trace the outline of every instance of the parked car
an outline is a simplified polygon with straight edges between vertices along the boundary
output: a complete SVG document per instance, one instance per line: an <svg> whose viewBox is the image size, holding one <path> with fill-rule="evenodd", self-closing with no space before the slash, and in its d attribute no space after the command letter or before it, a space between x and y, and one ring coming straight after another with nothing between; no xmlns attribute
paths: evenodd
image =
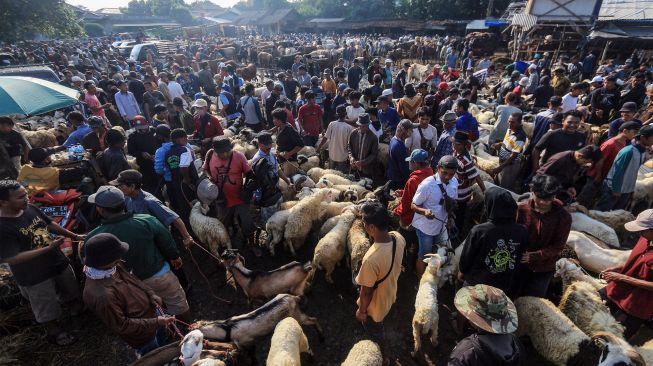
<svg viewBox="0 0 653 366"><path fill-rule="evenodd" d="M152 43L144 43L133 46L129 58L139 62L145 61L147 57L147 50L151 50L154 54L154 58L158 58L158 49L156 44Z"/></svg>
<svg viewBox="0 0 653 366"><path fill-rule="evenodd" d="M50 81L55 83L59 83L60 79L58 75L50 68L46 66L24 66L8 67L0 68L0 76L21 76L37 78Z"/></svg>

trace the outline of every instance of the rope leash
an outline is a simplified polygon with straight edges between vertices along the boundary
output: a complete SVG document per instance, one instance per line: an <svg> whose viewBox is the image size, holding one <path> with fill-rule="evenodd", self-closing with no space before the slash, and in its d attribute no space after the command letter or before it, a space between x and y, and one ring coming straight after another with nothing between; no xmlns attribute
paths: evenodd
<svg viewBox="0 0 653 366"><path fill-rule="evenodd" d="M232 302L217 296L213 291L210 280L207 277L202 271L191 250L188 250L190 256L198 271L203 278L206 282L210 295L216 299L227 304L231 304ZM195 243L196 246L201 248L205 252L209 254L210 256L218 261L218 263L222 264L221 260L199 244Z"/></svg>

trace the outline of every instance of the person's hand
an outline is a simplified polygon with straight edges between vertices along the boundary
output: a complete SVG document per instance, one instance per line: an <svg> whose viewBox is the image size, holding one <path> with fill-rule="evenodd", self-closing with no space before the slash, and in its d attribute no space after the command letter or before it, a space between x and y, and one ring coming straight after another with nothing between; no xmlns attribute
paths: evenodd
<svg viewBox="0 0 653 366"><path fill-rule="evenodd" d="M574 187L571 187L567 189L567 192L571 198L575 198L577 194L577 193Z"/></svg>
<svg viewBox="0 0 653 366"><path fill-rule="evenodd" d="M492 176L495 176L499 174L500 173L502 169L499 167L493 169L488 173Z"/></svg>
<svg viewBox="0 0 653 366"><path fill-rule="evenodd" d="M464 282L464 274L462 272L458 272L457 276L457 280L460 282Z"/></svg>
<svg viewBox="0 0 653 366"><path fill-rule="evenodd" d="M71 239L75 240L76 241L84 241L86 237L86 235L82 234L74 234Z"/></svg>
<svg viewBox="0 0 653 366"><path fill-rule="evenodd" d="M182 240L183 245L188 251L192 245L195 244L195 243L192 237L190 236L187 237Z"/></svg>
<svg viewBox="0 0 653 366"><path fill-rule="evenodd" d="M181 268L183 264L183 262L181 258L179 257L170 261L174 269L177 270Z"/></svg>
<svg viewBox="0 0 653 366"><path fill-rule="evenodd" d="M522 255L521 259L521 263L526 264L531 264L534 258L533 253L528 252L524 252Z"/></svg>
<svg viewBox="0 0 653 366"><path fill-rule="evenodd" d="M152 156L148 153L146 152L142 152L142 154L141 154L144 159L148 160L152 160Z"/></svg>
<svg viewBox="0 0 653 366"><path fill-rule="evenodd" d="M56 239L52 240L49 246L58 248L63 244L64 238L65 237L57 237Z"/></svg>
<svg viewBox="0 0 653 366"><path fill-rule="evenodd" d="M598 118L602 118L604 114L604 111L600 109L597 109L595 113Z"/></svg>
<svg viewBox="0 0 653 366"><path fill-rule="evenodd" d="M162 306L163 303L162 298L157 295L153 294L150 298L152 302L159 306Z"/></svg>
<svg viewBox="0 0 653 366"><path fill-rule="evenodd" d="M624 282L624 280L629 277L620 273L610 271L606 272L605 271L601 273L603 279L609 282Z"/></svg>
<svg viewBox="0 0 653 366"><path fill-rule="evenodd" d="M429 219L434 219L435 217L434 213L430 209L426 209L424 212L424 216Z"/></svg>
<svg viewBox="0 0 653 366"><path fill-rule="evenodd" d="M157 319L157 324L162 327L165 327L171 324L175 321L175 318L170 316L166 316L159 316L155 319Z"/></svg>
<svg viewBox="0 0 653 366"><path fill-rule="evenodd" d="M367 319L367 312L362 310L360 307L358 307L356 313L356 319L360 322L365 323Z"/></svg>
<svg viewBox="0 0 653 366"><path fill-rule="evenodd" d="M401 189L398 189L393 192L395 197L402 197L403 195L403 191L405 190Z"/></svg>
<svg viewBox="0 0 653 366"><path fill-rule="evenodd" d="M501 146L501 144L502 143L498 142L491 145L491 147L495 150L499 150Z"/></svg>

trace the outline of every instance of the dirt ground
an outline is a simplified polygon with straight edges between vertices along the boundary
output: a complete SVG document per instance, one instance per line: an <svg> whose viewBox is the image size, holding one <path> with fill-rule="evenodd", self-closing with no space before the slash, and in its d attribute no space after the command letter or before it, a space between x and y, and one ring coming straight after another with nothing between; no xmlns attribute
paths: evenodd
<svg viewBox="0 0 653 366"><path fill-rule="evenodd" d="M66 319L65 324L79 339L77 343L67 348L57 348L47 343L43 336L44 330L35 324L27 304L0 314L0 365L101 365L105 366L126 365L134 360L133 352L117 337L110 334L97 318L88 313L76 318ZM339 365L346 357L351 347L365 336L361 326L354 318L356 294L351 283L351 273L344 264L334 271L334 285L326 283L322 272L317 273L311 292L307 294L308 300L307 314L318 317L324 330L325 341L321 344L314 329L308 328L304 329L314 353L313 365ZM446 285L439 293L440 302L439 345L433 349L425 336L423 359L415 361L409 356L413 344L411 323L417 280L412 270L406 269L399 278L397 300L385 322L386 333L391 354L397 365L446 365L447 357L457 341L448 321L454 292L453 286ZM184 267L192 285L189 295L190 305L196 319L212 320L225 318L250 311L243 293L225 284L225 270L197 247L192 252L209 281L216 295L233 301L232 306L222 303L211 296L206 282L199 273L188 254L184 255ZM252 269L273 269L292 260L283 250L278 250L276 257L265 256L257 258L245 251L246 267ZM263 365L270 345L270 335L261 340L257 347L257 359ZM317 238L311 238L298 254L301 261L309 260ZM532 352L530 366L549 365Z"/></svg>

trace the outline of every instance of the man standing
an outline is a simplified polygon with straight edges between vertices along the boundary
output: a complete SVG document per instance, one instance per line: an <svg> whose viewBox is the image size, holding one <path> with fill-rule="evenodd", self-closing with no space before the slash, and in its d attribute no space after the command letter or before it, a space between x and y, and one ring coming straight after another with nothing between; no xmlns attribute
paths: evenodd
<svg viewBox="0 0 653 366"><path fill-rule="evenodd" d="M625 326L624 339L627 340L637 332L642 324L650 320L653 315L653 307L650 306L653 301L653 272L650 264L653 259L653 209L647 209L639 214L635 220L624 224L627 231L639 233L640 237L625 264L620 267L605 269L600 276L609 283L600 292L602 299L607 300L607 304L616 320Z"/></svg>
<svg viewBox="0 0 653 366"><path fill-rule="evenodd" d="M190 312L186 296L177 278L172 272L168 261L176 269L180 269L183 263L180 257L179 252L169 230L154 217L149 215L126 213L125 200L124 194L118 188L111 186L101 186L97 192L89 197L89 202L94 204L99 215L103 218L101 225L89 232L86 241L89 242L94 236L107 233L115 235L119 240L128 243L130 247L124 257L126 269L130 271L162 299L169 314L174 315L185 321L190 321Z"/></svg>
<svg viewBox="0 0 653 366"><path fill-rule="evenodd" d="M358 127L352 130L349 136L347 146L350 166L352 171L358 172L361 176L373 179L379 175L377 171L378 139L376 135L369 129L370 121L370 116L366 113L358 114L358 119L356 123Z"/></svg>
<svg viewBox="0 0 653 366"><path fill-rule="evenodd" d="M297 154L304 146L303 140L299 134L287 121L288 116L285 109L278 108L271 112L272 120L277 131L277 140L276 140L278 155L277 155L281 162L281 168L287 177L290 177L296 173L298 169L297 160Z"/></svg>
<svg viewBox="0 0 653 366"><path fill-rule="evenodd" d="M561 188L556 178L549 175L540 175L533 178L530 185L531 196L529 200L518 205L516 222L528 228L528 242L524 249L520 262L523 266L522 281L520 296L528 296L545 297L556 267L556 263L564 247L571 228L571 216L564 208L561 202L555 199Z"/></svg>
<svg viewBox="0 0 653 366"><path fill-rule="evenodd" d="M143 186L146 191L154 192L158 184L158 177L154 169L154 155L156 151L160 146L155 135L155 130L143 116L136 116L134 120L135 132L129 135L128 140L128 153L135 157L140 171L143 175Z"/></svg>
<svg viewBox="0 0 653 366"><path fill-rule="evenodd" d="M438 163L438 169L436 174L425 179L418 187L413 198L411 208L414 214L411 224L416 230L419 248L415 269L419 278L424 272L426 265L423 261L428 253L433 253L434 245L440 247L450 247L447 225L454 208L453 206L457 196L458 182L455 175L459 165L457 159L452 156L445 156Z"/></svg>
<svg viewBox="0 0 653 366"><path fill-rule="evenodd" d="M390 97L381 96L376 99L378 110L378 118L382 125L384 129L389 131L394 132L401 119L399 114L396 109L390 106Z"/></svg>
<svg viewBox="0 0 653 366"><path fill-rule="evenodd" d="M591 110L590 122L595 125L600 125L609 123L613 109L614 110L620 107L620 94L616 84L617 78L611 75L604 79L605 83L603 87L594 90L591 94L590 103Z"/></svg>
<svg viewBox="0 0 653 366"><path fill-rule="evenodd" d="M22 295L29 300L31 308L37 322L45 325L49 342L59 346L67 346L75 342L76 338L64 330L59 322L62 312L60 302L72 304L71 312L74 316L82 310L81 304L77 304L80 295L73 270L60 248L63 238L53 240L50 233L79 241L85 238L81 235L75 234L58 225L34 206L28 205L27 190L14 180L0 180L0 234L2 241L0 248L0 263L7 263Z"/></svg>
<svg viewBox="0 0 653 366"><path fill-rule="evenodd" d="M129 89L127 83L121 81L118 85L119 91L114 96L118 110L120 114L123 119L127 124L127 126L131 128L131 122L135 116L140 115L141 111L138 103L134 95Z"/></svg>
<svg viewBox="0 0 653 366"><path fill-rule="evenodd" d="M347 82L350 88L357 90L359 89L359 85L363 75L363 70L361 67L357 58L355 58L353 62L353 66L350 67L347 73Z"/></svg>
<svg viewBox="0 0 653 366"><path fill-rule="evenodd" d="M84 83L84 87L86 91L84 98L84 101L88 106L90 108L93 115L103 118L106 118L105 110L103 110L111 105L110 103L101 104L96 95L97 91L96 85L92 81L88 81Z"/></svg>
<svg viewBox="0 0 653 366"><path fill-rule="evenodd" d="M583 114L575 109L564 114L563 118L562 128L548 131L539 141L533 150L532 159L533 171L537 171L540 165L546 163L551 156L560 152L580 149L586 144L586 135L577 131ZM541 153L542 155L540 160Z"/></svg>
<svg viewBox="0 0 653 366"><path fill-rule="evenodd" d="M470 102L466 99L460 99L456 104L455 111L458 116L456 123L456 131L464 131L468 133L470 141L474 142L478 139L479 135L478 123L476 119L471 114L468 110L469 110Z"/></svg>
<svg viewBox="0 0 653 366"><path fill-rule="evenodd" d="M416 110L418 124L410 139L407 139L405 143L409 151L417 149L425 149L431 157L432 157L438 141L437 130L434 126L430 125L430 116L428 107L421 107Z"/></svg>
<svg viewBox="0 0 653 366"><path fill-rule="evenodd" d="M299 108L297 119L301 127L304 145L315 147L317 143L319 136L322 131L322 122L323 112L321 108L317 103L315 94L311 91L306 91L305 97L308 103Z"/></svg>
<svg viewBox="0 0 653 366"><path fill-rule="evenodd" d="M493 144L492 147L498 151L499 161L499 166L491 171L490 174L498 177L498 184L504 188L514 192L520 185L523 158L523 154L527 138L522 126L522 116L521 112L516 112L511 114L508 120L509 129L507 130L502 142Z"/></svg>
<svg viewBox="0 0 653 366"><path fill-rule="evenodd" d="M165 106L166 102L165 96L156 88L156 84L152 81L146 81L144 84L145 89L145 93L143 95L143 111L147 120L151 122L154 118L156 113L154 110L157 105L161 104Z"/></svg>
<svg viewBox="0 0 653 366"><path fill-rule="evenodd" d="M258 100L254 95L255 89L253 84L247 84L245 87L245 91L246 95L242 97L239 102L238 108L244 116L245 124L254 131L261 131L263 128L264 119L261 112L261 108Z"/></svg>
<svg viewBox="0 0 653 366"><path fill-rule="evenodd" d="M611 138L616 136L620 130L620 125L630 122L634 122L640 127L643 125L642 121L638 119L635 119L635 115L637 112L637 105L633 102L625 102L620 110L621 118L616 119L610 122L608 133L608 137Z"/></svg>
<svg viewBox="0 0 653 366"><path fill-rule="evenodd" d="M162 306L162 300L147 286L122 266L121 259L129 251L130 247L128 243L120 241L116 236L109 233L102 233L87 241L85 247L86 255L84 271L86 278L83 296L85 305L114 333L119 336L134 349L140 358L163 344L165 327L173 323L175 318L161 314L157 316L157 307Z"/></svg>
<svg viewBox="0 0 653 366"><path fill-rule="evenodd" d="M444 156L453 154L453 149L452 140L454 137L456 131L455 124L457 118L454 112L449 111L444 114L442 118L443 122L443 130L438 140L437 145L435 149L434 155L431 161L431 165L432 167L436 166L440 159Z"/></svg>
<svg viewBox="0 0 653 366"><path fill-rule="evenodd" d="M188 137L183 129L174 129L170 135L171 141L170 145L163 144L161 149L157 150L155 154L155 166L159 165L157 172L163 171L167 193L170 203L171 208L182 217L189 217L191 208L191 202L195 198L196 186L199 179L194 163L195 155L192 149L188 143ZM162 163L157 164L157 158L159 158L159 153L163 148L164 153L160 157Z"/></svg>
<svg viewBox="0 0 653 366"><path fill-rule="evenodd" d="M413 199L419 185L427 178L434 174L433 170L429 165L428 153L424 150L420 149L416 149L411 154L409 158L409 166L411 173L407 182L403 189L395 191L395 195L402 198L399 204L394 210L393 213L399 217L402 228L408 228L411 224L414 216L414 212L411 207ZM414 240L411 244L415 244ZM414 233L412 236L415 237Z"/></svg>
<svg viewBox="0 0 653 366"><path fill-rule="evenodd" d="M597 205L597 209L603 211L622 209L626 208L634 191L639 168L644 163L646 150L653 145L653 125L646 125L640 129L632 143L619 151L609 172L604 180L601 199Z"/></svg>
<svg viewBox="0 0 653 366"><path fill-rule="evenodd" d="M407 160L405 159L410 155L404 141L412 136L415 125L409 120L402 120L398 125L396 131L389 144L387 176L390 181L389 188L392 190L400 189L405 185L410 173Z"/></svg>
<svg viewBox="0 0 653 366"><path fill-rule="evenodd" d="M318 147L319 151L328 141L329 167L331 169L335 169L343 173L348 174L350 170L347 147L349 137L354 127L347 123L345 119L347 114L346 107L343 105L339 105L336 109L338 120L330 122L326 130Z"/></svg>
<svg viewBox="0 0 653 366"><path fill-rule="evenodd" d="M469 151L471 145L467 133L461 131L457 131L452 139L453 147L454 151L453 156L458 160L458 167L456 172L456 176L458 183L458 187L456 201L455 222L459 238L463 236L462 234L465 230L465 221L468 201L472 198L472 188L474 184L478 184L483 193L485 190L485 185L475 166Z"/></svg>
<svg viewBox="0 0 653 366"><path fill-rule="evenodd" d="M396 299L397 281L401 272L403 252L405 247L405 240L398 232L388 232L390 219L387 209L377 203L366 203L360 208L363 225L366 232L373 241L372 245L363 258L360 270L355 280L357 284L361 286L357 304L356 319L361 322L368 336L379 345L384 359L384 364L389 364L389 351L386 341L383 321L389 312Z"/></svg>
<svg viewBox="0 0 653 366"><path fill-rule="evenodd" d="M552 85L554 90L554 94L561 97L566 94L569 90L571 83L569 79L565 75L565 71L564 67L560 66L554 70L554 76L552 81Z"/></svg>
<svg viewBox="0 0 653 366"><path fill-rule="evenodd" d="M13 168L8 166L5 170L12 173L3 178L10 178L15 179L21 171L21 158L26 162L29 161L28 156L31 147L23 135L14 129L14 121L9 117L4 117L4 116L0 118L0 144L3 144L9 156L11 165L13 165ZM78 112L71 112L69 115L74 113L80 117L83 124L83 116ZM3 162L3 164L9 164L9 162ZM68 146L64 142L64 146ZM76 130L72 133L75 134Z"/></svg>
<svg viewBox="0 0 653 366"><path fill-rule="evenodd" d="M216 96L215 87L216 85L213 78L213 75L210 69L208 61L203 61L200 65L201 69L198 73L198 78L200 86L205 93L210 96Z"/></svg>
<svg viewBox="0 0 653 366"><path fill-rule="evenodd" d="M224 134L223 129L218 118L208 112L208 103L202 98L200 98L195 101L193 105L196 109L196 113L194 117L195 130L192 137L201 141L202 151L207 151L210 147L212 139L216 136L220 136Z"/></svg>

